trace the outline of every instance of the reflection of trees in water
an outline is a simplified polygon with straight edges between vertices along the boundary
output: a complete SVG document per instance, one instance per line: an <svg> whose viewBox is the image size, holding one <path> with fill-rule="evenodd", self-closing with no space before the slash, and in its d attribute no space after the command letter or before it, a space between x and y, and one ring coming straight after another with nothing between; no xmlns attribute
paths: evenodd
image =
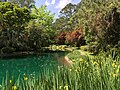
<svg viewBox="0 0 120 90"><path fill-rule="evenodd" d="M72 66L73 62L66 56L59 56L59 54L57 53L55 53L55 58L57 61L59 65L68 66L68 67Z"/></svg>
<svg viewBox="0 0 120 90"><path fill-rule="evenodd" d="M54 53L45 53L47 54L43 54L38 56L32 56L21 58L16 58L6 59L8 58L4 59L0 59L0 80L2 80L2 78L6 76L6 71L8 75L11 79L12 76L15 76L16 80L20 74L21 76L21 77L25 74L29 76L29 75L34 73L36 77L38 75L40 74L38 73L47 73L47 75L51 74L54 69L58 69L56 67L58 66L56 61L53 59L55 59L54 57Z"/></svg>

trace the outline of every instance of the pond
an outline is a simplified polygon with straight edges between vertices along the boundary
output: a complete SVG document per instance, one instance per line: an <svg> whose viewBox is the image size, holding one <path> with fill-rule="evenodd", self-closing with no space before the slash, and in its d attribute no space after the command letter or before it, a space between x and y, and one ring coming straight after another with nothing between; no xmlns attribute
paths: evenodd
<svg viewBox="0 0 120 90"><path fill-rule="evenodd" d="M9 58L4 59L0 59L0 84L2 80L5 79L6 75L8 76L6 77L12 78L13 75L15 77L13 78L18 78L18 76L30 75L34 75L36 76L40 74L40 73L44 73L48 74L58 66L57 61L56 62L54 55L56 54L54 53L45 53L47 54L43 54L38 56L33 55L35 56L29 56L22 58L15 58L7 59ZM66 54L62 52L62 53L60 52L59 54L63 55Z"/></svg>

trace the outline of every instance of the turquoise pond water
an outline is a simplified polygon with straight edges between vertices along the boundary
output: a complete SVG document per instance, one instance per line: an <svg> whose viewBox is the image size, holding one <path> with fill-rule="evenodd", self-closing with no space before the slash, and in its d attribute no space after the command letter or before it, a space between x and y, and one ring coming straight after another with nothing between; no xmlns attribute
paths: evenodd
<svg viewBox="0 0 120 90"><path fill-rule="evenodd" d="M9 58L4 59L0 59L0 83L3 79L4 78L5 78L7 74L11 79L13 75L15 79L16 78L19 76L28 75L28 76L31 75L36 75L34 76L40 75L38 74L45 72L49 72L46 70L54 70L58 65L56 60L55 59L54 54L56 53L45 53L47 54L43 54L38 56L30 56L22 58L15 58L7 59ZM61 52L63 53L58 53L63 55L66 53Z"/></svg>

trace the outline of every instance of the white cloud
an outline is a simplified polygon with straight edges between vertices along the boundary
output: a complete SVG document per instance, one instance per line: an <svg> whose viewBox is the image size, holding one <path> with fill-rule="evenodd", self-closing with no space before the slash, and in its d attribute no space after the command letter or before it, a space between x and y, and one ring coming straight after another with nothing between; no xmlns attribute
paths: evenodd
<svg viewBox="0 0 120 90"><path fill-rule="evenodd" d="M60 10L66 6L67 4L72 2L72 0L60 0L58 4L57 4L55 8L60 9Z"/></svg>
<svg viewBox="0 0 120 90"><path fill-rule="evenodd" d="M45 3L46 6L49 6L51 4L46 0Z"/></svg>
<svg viewBox="0 0 120 90"><path fill-rule="evenodd" d="M51 4L55 4L55 0L52 0Z"/></svg>

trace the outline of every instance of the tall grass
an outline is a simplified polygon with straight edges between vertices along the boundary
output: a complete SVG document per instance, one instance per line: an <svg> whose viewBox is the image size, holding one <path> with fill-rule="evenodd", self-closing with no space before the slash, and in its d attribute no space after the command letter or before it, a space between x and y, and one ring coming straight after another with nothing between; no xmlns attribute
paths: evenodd
<svg viewBox="0 0 120 90"><path fill-rule="evenodd" d="M6 75L6 79L7 80L3 79L3 82L0 87L1 89L2 90L120 90L120 55L116 55L113 61L113 57L110 53L109 55L103 52L96 56L89 57L85 56L84 57L79 55L79 51L71 53L68 56L73 60L75 64L71 68L67 68L63 66L59 66L53 71L47 70L48 75L46 75L46 72L42 74L41 74L37 77L24 76L23 78L18 77L17 81L14 81L14 79L10 81L8 77ZM12 82L13 81L15 82Z"/></svg>

